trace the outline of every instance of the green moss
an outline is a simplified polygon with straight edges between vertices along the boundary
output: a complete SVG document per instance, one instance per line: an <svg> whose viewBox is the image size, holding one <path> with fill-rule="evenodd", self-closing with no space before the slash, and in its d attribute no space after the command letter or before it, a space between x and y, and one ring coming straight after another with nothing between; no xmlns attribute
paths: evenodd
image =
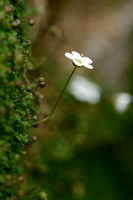
<svg viewBox="0 0 133 200"><path fill-rule="evenodd" d="M9 199L14 196L17 196L17 190L14 184L16 184L16 176L20 171L18 166L19 160L22 150L24 146L28 141L29 136L28 131L30 129L32 120L31 121L32 116L36 113L36 109L38 105L35 105L35 100L34 93L29 93L25 88L29 86L24 77L24 71L30 64L32 67L31 59L31 55L29 41L27 37L27 30L28 26L27 19L27 9L25 1L13 0L1 0L0 3L0 68L0 199L5 200ZM6 178L8 174L12 175L12 180L10 180L10 184ZM18 85L18 81L22 81L22 84Z"/></svg>

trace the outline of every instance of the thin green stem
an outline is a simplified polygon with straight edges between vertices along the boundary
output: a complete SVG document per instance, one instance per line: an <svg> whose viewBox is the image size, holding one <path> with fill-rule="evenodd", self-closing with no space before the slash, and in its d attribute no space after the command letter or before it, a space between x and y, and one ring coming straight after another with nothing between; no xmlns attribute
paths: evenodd
<svg viewBox="0 0 133 200"><path fill-rule="evenodd" d="M77 67L75 66L67 81L63 89L56 102L54 106L53 107L52 111L51 112L51 116L53 114L62 96L70 80L70 79L72 76Z"/></svg>
<svg viewBox="0 0 133 200"><path fill-rule="evenodd" d="M49 117L46 117L39 121L32 123L31 126L34 126L45 121L49 120L51 117L51 115L47 116Z"/></svg>
<svg viewBox="0 0 133 200"><path fill-rule="evenodd" d="M54 112L62 96L70 80L77 67L75 66L68 79L63 89L58 98L51 111L49 115L45 118L39 121L32 124L31 125L33 126L48 120L52 118Z"/></svg>

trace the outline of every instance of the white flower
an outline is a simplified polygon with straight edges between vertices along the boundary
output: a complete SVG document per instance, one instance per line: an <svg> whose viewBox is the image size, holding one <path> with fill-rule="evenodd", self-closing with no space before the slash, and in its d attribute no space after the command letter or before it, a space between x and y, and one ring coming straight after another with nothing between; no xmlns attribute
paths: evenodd
<svg viewBox="0 0 133 200"><path fill-rule="evenodd" d="M83 67L83 66L90 69L93 69L93 66L89 65L93 62L92 61L91 59L87 57L83 57L83 55L81 55L77 52L76 51L72 51L72 54L67 52L66 51L65 56L73 61L74 65L76 65L78 67Z"/></svg>
<svg viewBox="0 0 133 200"><path fill-rule="evenodd" d="M127 93L118 93L114 95L114 106L117 112L121 113L127 110L128 107L132 100L132 98L131 94Z"/></svg>
<svg viewBox="0 0 133 200"><path fill-rule="evenodd" d="M78 75L74 77L73 77L70 83L69 88L69 92L78 100L82 102L87 102L91 104L96 104L100 101L101 95L101 88L95 83L91 81L90 81L83 76L79 75Z"/></svg>

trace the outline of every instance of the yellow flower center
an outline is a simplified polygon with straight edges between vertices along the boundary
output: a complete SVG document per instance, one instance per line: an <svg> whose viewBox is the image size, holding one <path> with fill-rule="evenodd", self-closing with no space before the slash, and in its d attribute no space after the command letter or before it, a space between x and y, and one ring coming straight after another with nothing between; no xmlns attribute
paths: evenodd
<svg viewBox="0 0 133 200"><path fill-rule="evenodd" d="M82 63L81 60L82 59L76 59L77 62Z"/></svg>

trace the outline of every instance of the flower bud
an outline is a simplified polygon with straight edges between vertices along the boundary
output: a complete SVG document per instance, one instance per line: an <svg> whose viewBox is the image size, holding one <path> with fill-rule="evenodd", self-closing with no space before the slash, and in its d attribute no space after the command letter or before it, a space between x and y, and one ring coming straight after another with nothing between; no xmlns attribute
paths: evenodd
<svg viewBox="0 0 133 200"><path fill-rule="evenodd" d="M46 82L42 81L40 84L41 89L42 88L46 86Z"/></svg>
<svg viewBox="0 0 133 200"><path fill-rule="evenodd" d="M35 115L31 118L36 121L38 118L38 117L39 116Z"/></svg>
<svg viewBox="0 0 133 200"><path fill-rule="evenodd" d="M31 92L32 91L32 87L28 86L27 89L28 92Z"/></svg>
<svg viewBox="0 0 133 200"><path fill-rule="evenodd" d="M28 50L24 50L24 54L28 56L30 53L30 51Z"/></svg>
<svg viewBox="0 0 133 200"><path fill-rule="evenodd" d="M13 28L17 28L21 23L22 22L18 19L17 19L11 23Z"/></svg>
<svg viewBox="0 0 133 200"><path fill-rule="evenodd" d="M32 26L34 25L34 20L33 19L29 19L28 22L29 25Z"/></svg>
<svg viewBox="0 0 133 200"><path fill-rule="evenodd" d="M38 139L38 137L34 136L32 137L32 141L37 141Z"/></svg>
<svg viewBox="0 0 133 200"><path fill-rule="evenodd" d="M27 41L22 43L22 46L24 47L28 46L31 46L31 42L32 41L28 40Z"/></svg>

